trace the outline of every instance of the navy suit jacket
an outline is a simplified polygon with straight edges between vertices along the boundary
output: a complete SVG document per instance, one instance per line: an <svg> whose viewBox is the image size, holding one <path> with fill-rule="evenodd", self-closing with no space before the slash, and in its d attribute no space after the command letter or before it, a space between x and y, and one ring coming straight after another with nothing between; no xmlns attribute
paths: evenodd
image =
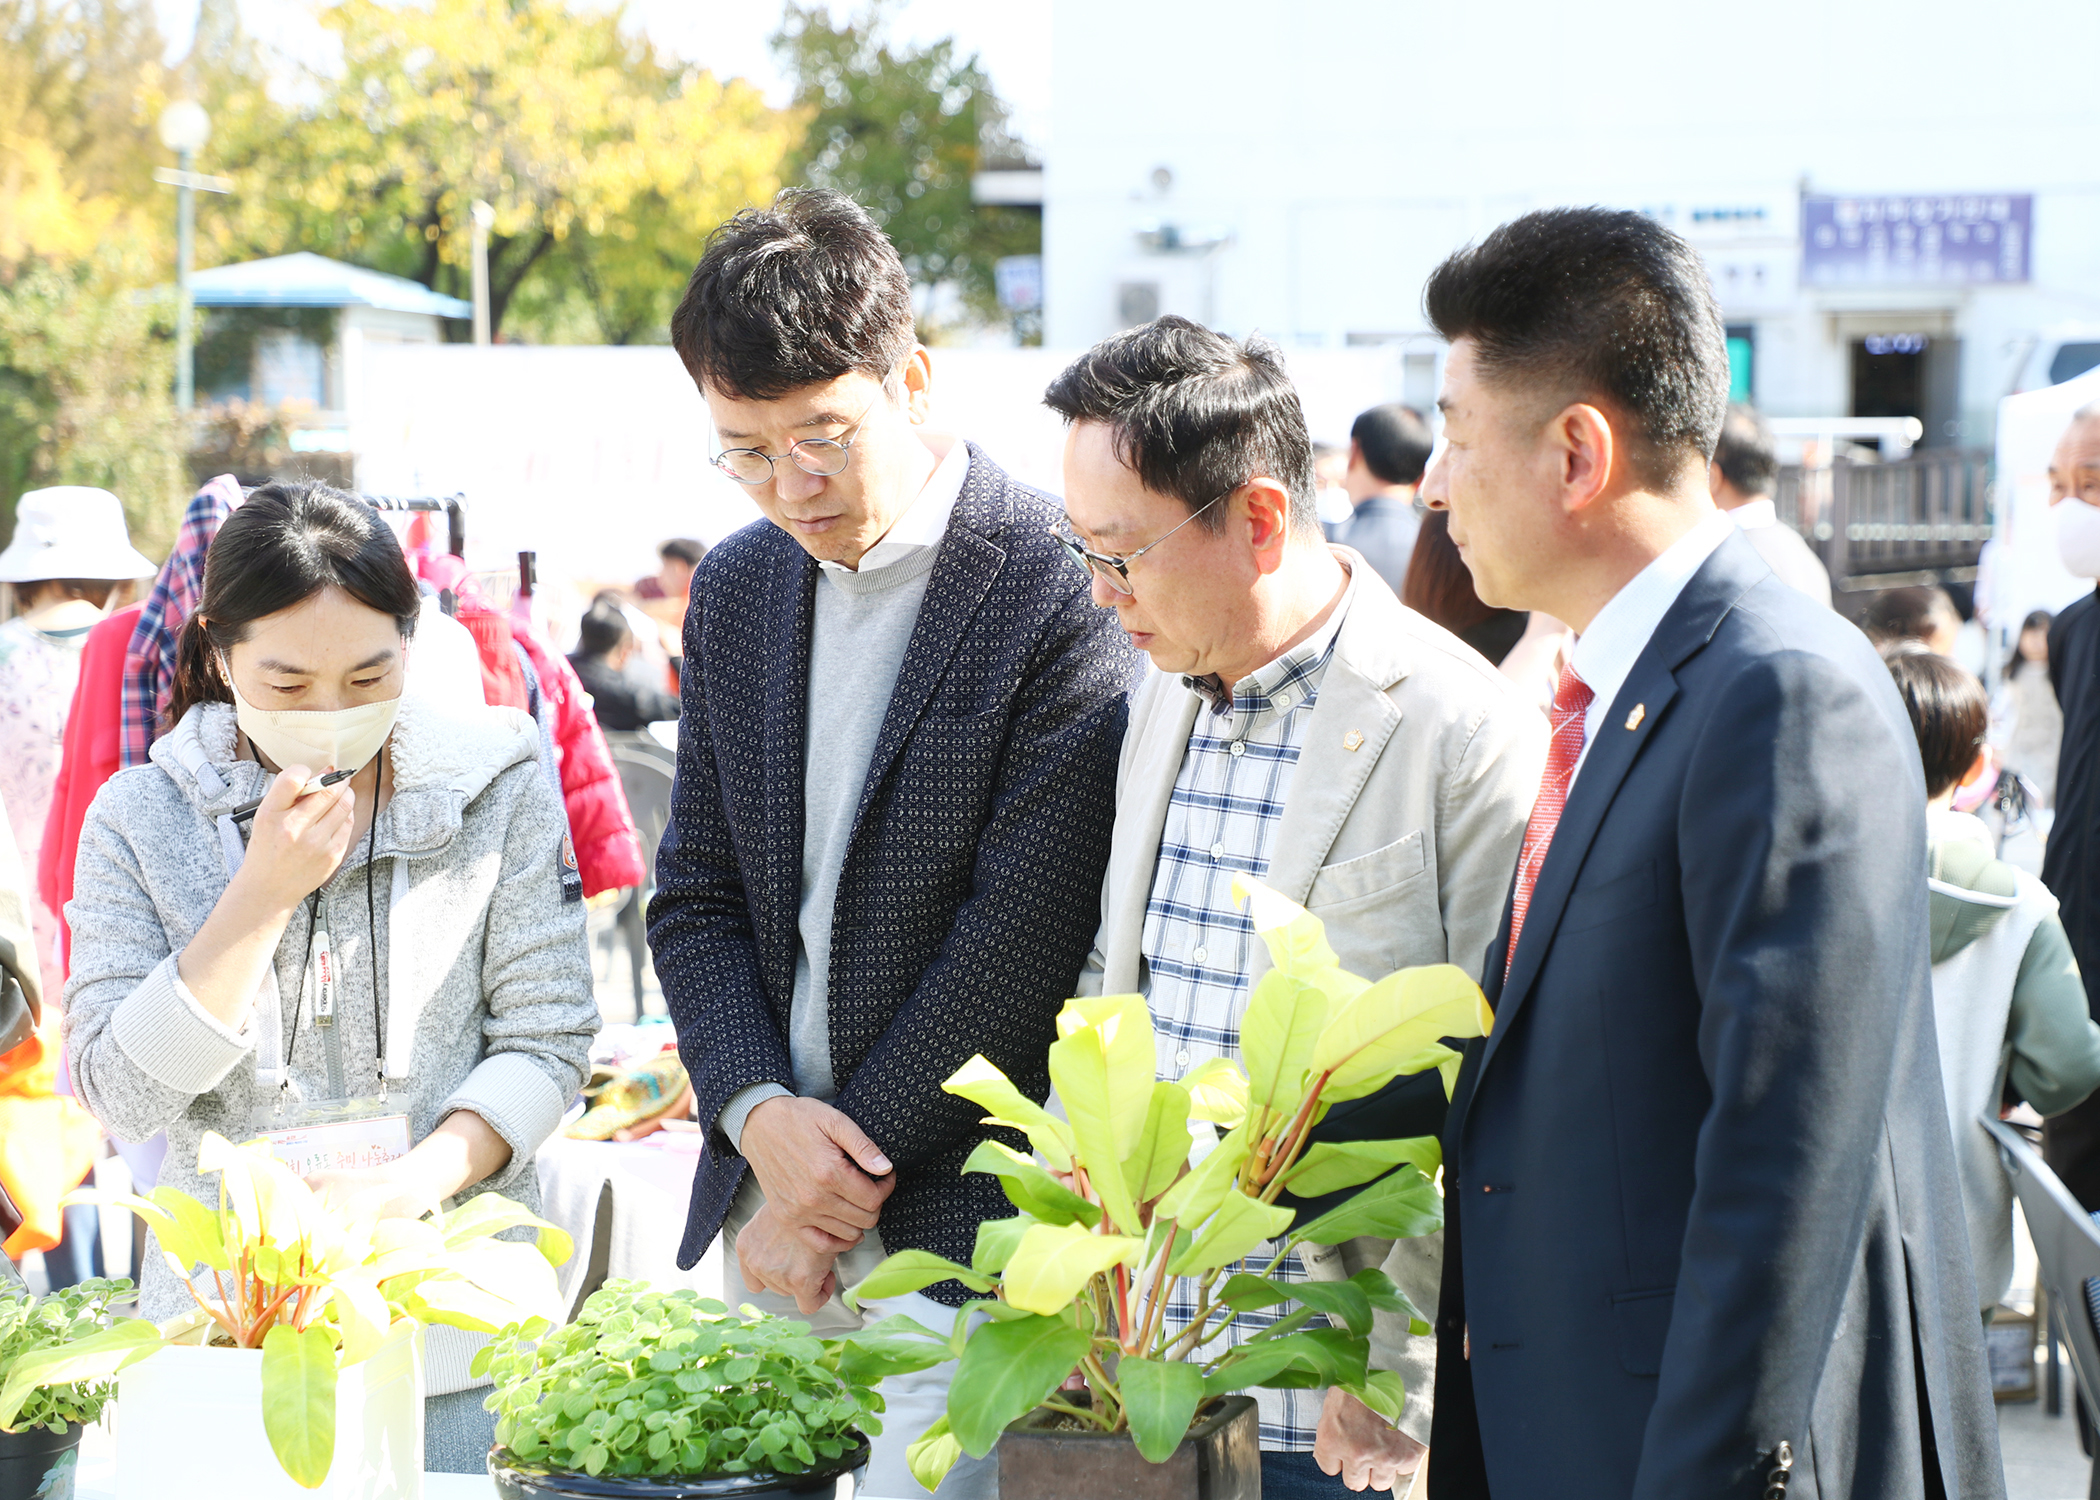
<svg viewBox="0 0 2100 1500"><path fill-rule="evenodd" d="M1509 923L1487 968L1497 1016L1489 1039L1471 1045L1445 1126L1447 1235L1430 1493L1515 1500L1707 1500L1765 1495L1776 1469L1786 1496L1862 1500L2002 1496L2003 1483L1936 1048L1929 980L1922 771L1912 731L1885 667L1852 625L1779 582L1746 541L1732 534L1691 579L1601 720L1544 861L1506 984L1499 983Z"/></svg>
<svg viewBox="0 0 2100 1500"><path fill-rule="evenodd" d="M982 1110L940 1087L972 1054L983 1053L1034 1099L1048 1094L1047 1049L1093 940L1114 812L1114 781L1128 698L1142 662L1049 530L1061 507L1012 480L975 448L872 757L836 897L828 988L835 1100L892 1161L898 1179L877 1228L886 1249L924 1248L967 1264L980 1220L1012 1214L996 1178L959 1169L986 1131ZM671 817L660 847L648 937L702 1120L712 1124L735 1093L762 1081L795 1088L788 1039L801 907L809 649L818 566L789 534L761 521L711 549L698 572L686 627L683 708ZM713 1131L695 1180L679 1265L690 1268L718 1232L747 1163ZM957 1305L967 1294L951 1281L927 1292Z"/></svg>

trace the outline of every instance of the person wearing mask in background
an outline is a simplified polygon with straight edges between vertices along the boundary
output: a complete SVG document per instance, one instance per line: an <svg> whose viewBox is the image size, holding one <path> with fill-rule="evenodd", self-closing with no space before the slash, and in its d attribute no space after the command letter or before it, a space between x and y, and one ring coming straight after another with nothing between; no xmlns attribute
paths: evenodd
<svg viewBox="0 0 2100 1500"><path fill-rule="evenodd" d="M2100 1019L2100 593L2089 593L2056 614L2047 639L2048 676L2061 707L2063 727L2055 790L2055 814L2046 846L2041 879L2058 900L2062 923L2084 979L2091 1014ZM2100 580L2100 401L2075 412L2055 449L2048 471L2051 513L2061 562L2074 577ZM2046 1123L2044 1136L2045 1158L2087 1210L2100 1210L2100 1100L2092 1099Z"/></svg>
<svg viewBox="0 0 2100 1500"><path fill-rule="evenodd" d="M715 463L745 487L764 517L710 550L691 597L675 789L648 915L650 945L707 1136L677 1262L689 1269L721 1232L730 1300L804 1318L822 1335L902 1312L946 1328L969 1293L954 1281L849 1308L839 1297L888 1252L917 1249L968 1262L979 1224L1013 1212L996 1179L960 1170L986 1132L982 1111L941 1086L978 1052L1038 1100L1048 1092L1047 1051L1095 928L1128 693L1140 665L1051 534L1058 508L960 439L928 435L934 364L916 338L911 284L895 246L850 197L797 187L715 230L672 320L672 339L724 445ZM923 1496L904 1456L915 1436L945 1412L951 1365L882 1382L887 1409L866 1486L880 1500ZM941 1483L943 1500L996 1494L995 1459L963 1461Z"/></svg>
<svg viewBox="0 0 2100 1500"><path fill-rule="evenodd" d="M1727 413L1709 470L1710 490L1716 506L1728 515L1782 581L1828 607L1833 600L1828 570L1794 527L1780 523L1772 493L1779 466L1772 432L1760 414L1748 405L1734 404Z"/></svg>
<svg viewBox="0 0 2100 1500"><path fill-rule="evenodd" d="M2053 808L2064 718L2050 679L2048 641L2054 617L2048 610L2034 610L2024 620L2004 670L2004 710L2010 724L2003 743L2003 764L2033 785L2042 808Z"/></svg>
<svg viewBox="0 0 2100 1500"><path fill-rule="evenodd" d="M1920 585L1882 590L1870 602L1860 624L1875 645L1885 648L1903 641L1917 641L1935 654L1954 659L1963 622L1947 590L1936 586Z"/></svg>
<svg viewBox="0 0 2100 1500"><path fill-rule="evenodd" d="M537 729L517 710L441 703L404 687L421 596L394 532L362 501L306 479L262 485L228 518L210 546L198 608L183 625L167 731L152 744L150 764L117 772L91 805L79 849L64 1037L76 1093L108 1131L129 1142L168 1132L159 1182L216 1206L219 1187L196 1170L205 1131L238 1140L351 1117L396 1137L386 1164L308 1178L328 1200L383 1189L387 1214L414 1218L472 1188L499 1192L539 1210L534 1158L583 1082L598 1024L582 899L560 798L539 766ZM426 1342L425 1466L439 1472L481 1472L495 1426L470 1367L478 1336L433 1327ZM159 1321L195 1305L165 1257L147 1252L139 1311ZM234 809L261 798L243 846ZM357 774L321 789L305 789L331 767Z"/></svg>
<svg viewBox="0 0 2100 1500"><path fill-rule="evenodd" d="M4 801L16 844L28 869L35 870L60 764L61 748L87 633L108 613L115 591L155 572L155 565L131 545L120 500L106 490L68 485L26 492L17 502L12 540L0 557L0 581L12 585L16 615L0 626L0 801ZM57 961L57 917L32 897L37 957L54 1000L63 982L63 969Z"/></svg>
<svg viewBox="0 0 2100 1500"><path fill-rule="evenodd" d="M581 617L578 650L567 658L592 700L593 709L601 728L610 731L637 731L654 722L677 719L680 712L680 699L637 680L628 670L638 645L623 611L612 598L602 597Z"/></svg>
<svg viewBox="0 0 2100 1500"><path fill-rule="evenodd" d="M2001 1099L2010 1092L2047 1118L2070 1109L2100 1088L2100 1027L2090 1017L2079 971L2057 915L2057 902L2038 879L1994 858L1995 840L1979 818L1952 809L1956 790L1981 757L1989 707L1981 682L1953 662L1908 642L1890 651L1887 664L1913 722L1925 775L1935 1024L1980 1308L1987 1320L2013 1278L2012 1190L1995 1142L1978 1118L2001 1114Z"/></svg>
<svg viewBox="0 0 2100 1500"><path fill-rule="evenodd" d="M1349 455L1347 445L1317 439L1312 445L1316 506L1320 523L1329 540L1337 540L1354 514L1346 483Z"/></svg>
<svg viewBox="0 0 2100 1500"><path fill-rule="evenodd" d="M1045 402L1065 420L1066 545L1093 579L1093 597L1158 667L1134 701L1117 790L1115 840L1100 899L1101 925L1079 991L1145 995L1156 1028L1159 1076L1176 1080L1212 1057L1238 1057L1241 1015L1268 957L1230 891L1236 874L1255 876L1319 916L1344 969L1374 980L1406 966L1452 963L1476 980L1500 914L1544 750L1545 724L1475 652L1401 605L1351 548L1324 541L1314 519L1303 409L1273 344L1236 341L1171 315L1098 344L1051 383ZM1263 1494L1281 1500L1367 1487L1404 1490L1429 1440L1434 1340L1381 1313L1372 1332L1372 1367L1400 1372L1408 1394L1396 1428L1343 1389L1261 1392ZM1250 1246L1245 1267L1291 1282L1339 1280L1381 1266L1420 1307L1434 1301L1443 1249L1434 1235L1394 1242L1366 1237L1325 1249ZM1352 1107L1348 1138L1409 1138L1437 1133L1447 1104L1443 1078L1424 1072ZM1198 1315L1185 1286L1164 1314L1171 1333ZM1264 1318L1289 1319L1297 1304L1282 1304ZM1263 1320L1227 1332L1236 1344Z"/></svg>
<svg viewBox="0 0 2100 1500"><path fill-rule="evenodd" d="M1686 242L1639 212L1583 208L1531 212L1437 267L1424 289L1430 323L1451 345L1442 388L1445 445L1424 483L1489 604L1545 610L1579 632L1554 698L1552 745L1487 979L1492 1035L1467 1047L1443 1140L1446 1237L1430 1496L1508 1500L1669 1500L1807 1491L1854 1500L1994 1500L2005 1487L1931 1015L1924 789L1915 737L1887 670L1855 628L1780 581L1712 500L1707 471L1726 411L1730 359L1707 268Z"/></svg>
<svg viewBox="0 0 2100 1500"><path fill-rule="evenodd" d="M1345 481L1354 510L1350 519L1331 538L1361 554L1394 594L1400 593L1420 525L1414 496L1434 443L1427 421L1414 409L1394 402L1361 412L1352 426Z"/></svg>

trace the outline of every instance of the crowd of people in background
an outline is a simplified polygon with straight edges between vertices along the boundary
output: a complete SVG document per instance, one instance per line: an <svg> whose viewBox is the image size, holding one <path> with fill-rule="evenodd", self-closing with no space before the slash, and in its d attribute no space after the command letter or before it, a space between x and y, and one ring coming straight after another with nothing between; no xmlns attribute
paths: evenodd
<svg viewBox="0 0 2100 1500"><path fill-rule="evenodd" d="M1967 598L1936 584L1847 596L1780 506L1780 453L1757 412L1731 404L1724 333L1698 256L1650 218L1596 209L1526 214L1437 268L1426 307L1450 349L1440 415L1382 403L1323 451L1277 347L1167 315L1087 350L1044 393L1066 429L1061 500L1017 483L982 449L931 427L936 375L896 247L850 198L795 188L712 235L672 323L673 344L760 519L722 542L664 541L655 574L592 596L564 656L450 558L422 556L359 499L307 480L200 493L178 554L156 573L103 490L25 493L0 568L13 604L0 638L0 1096L19 1104L0 1149L10 1248L46 1246L54 1281L94 1269L54 1204L111 1135L166 1143L159 1181L209 1197L193 1162L205 1130L276 1132L375 1099L400 1116L400 1150L385 1165L313 1179L333 1199L381 1184L409 1215L479 1184L538 1207L533 1160L583 1082L596 1027L585 901L652 882L647 936L704 1137L678 1263L725 1244L729 1298L839 1333L898 1313L941 1327L971 1298L959 1281L850 1302L841 1294L893 1250L970 1261L980 1225L1011 1213L996 1178L962 1171L990 1122L941 1085L975 1054L1040 1101L1059 1007L1069 995L1142 994L1168 1080L1229 1057L1267 956L1231 889L1251 875L1316 914L1348 971L1457 964L1496 1012L1452 1080L1432 1068L1353 1105L1342 1140L1440 1137L1445 1230L1413 1240L1254 1246L1243 1267L1300 1286L1383 1270L1434 1322L1377 1314L1372 1362L1405 1378L1396 1421L1337 1386L1260 1393L1262 1490L1274 1500L1404 1486L1426 1461L1429 1495L1520 1497L1819 1493L1882 1500L2003 1494L1981 1336L2012 1280L2012 1193L1984 1119L2043 1121L2047 1161L2088 1208L2100 1206L2100 599L2025 617L2005 661L1985 661ZM432 1468L476 1470L493 1428L465 1339L431 1339L425 1435ZM2074 417L2050 472L2067 566L2099 572L2100 421ZM887 1381L866 1493L916 1496L904 1449L944 1412L952 1366ZM646 873L605 734L676 742L669 822ZM997 1461L966 1458L940 1486L944 1500L992 1500ZM149 1256L141 1307L163 1317L187 1300L176 1272ZM93 739L102 769L78 799L64 789ZM1233 1324L1235 1341L1298 1314L1290 1304ZM22 864L67 867L22 900ZM1170 1330L1208 1311L1169 1302Z"/></svg>

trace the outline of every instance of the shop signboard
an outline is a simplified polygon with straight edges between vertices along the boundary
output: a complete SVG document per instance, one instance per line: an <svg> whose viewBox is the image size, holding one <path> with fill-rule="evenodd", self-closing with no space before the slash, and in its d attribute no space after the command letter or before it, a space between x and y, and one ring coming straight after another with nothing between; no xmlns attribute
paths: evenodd
<svg viewBox="0 0 2100 1500"><path fill-rule="evenodd" d="M1813 288L2020 285L2030 280L2032 194L1809 196L1802 201L1802 281Z"/></svg>

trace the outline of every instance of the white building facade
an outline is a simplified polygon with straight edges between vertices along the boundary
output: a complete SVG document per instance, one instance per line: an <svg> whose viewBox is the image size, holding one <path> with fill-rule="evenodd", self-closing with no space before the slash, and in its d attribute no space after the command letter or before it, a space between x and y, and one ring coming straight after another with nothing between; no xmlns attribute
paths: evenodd
<svg viewBox="0 0 2100 1500"><path fill-rule="evenodd" d="M1436 6L1376 0L1216 0L1201 9L1149 0L1057 0L1044 228L1045 343L1072 349L1167 311L1240 333L1259 330L1294 350L1391 345L1402 399L1432 403L1441 351L1420 310L1423 280L1444 255L1532 208L1593 203L1644 210L1684 235L1705 255L1730 332L1739 393L1779 416L1919 416L1929 445L1988 445L1997 401L2016 386L2038 340L2100 319L2100 10L2091 0L2030 0L1982 10L1944 0L1836 5L1787 0L1728 10L1626 0L1601 13L1523 0L1492 6Z"/></svg>

